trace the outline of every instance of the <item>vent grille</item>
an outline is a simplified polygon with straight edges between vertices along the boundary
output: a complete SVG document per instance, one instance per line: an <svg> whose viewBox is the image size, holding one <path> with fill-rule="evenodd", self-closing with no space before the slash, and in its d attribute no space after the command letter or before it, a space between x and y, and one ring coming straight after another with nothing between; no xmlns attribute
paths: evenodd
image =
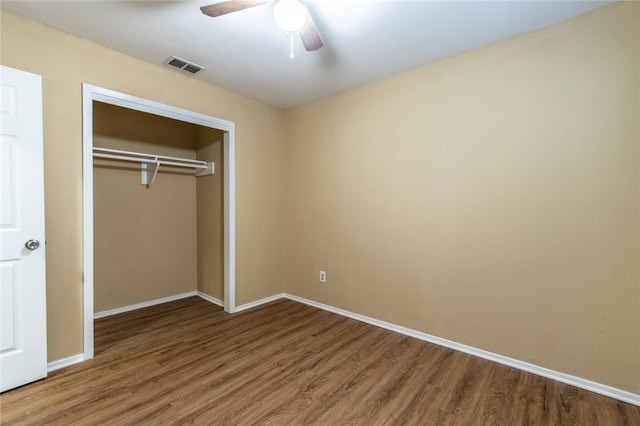
<svg viewBox="0 0 640 426"><path fill-rule="evenodd" d="M163 63L170 66L174 67L191 74L197 74L204 70L205 68L194 63L178 57L174 56L170 56L170 57L166 59Z"/></svg>

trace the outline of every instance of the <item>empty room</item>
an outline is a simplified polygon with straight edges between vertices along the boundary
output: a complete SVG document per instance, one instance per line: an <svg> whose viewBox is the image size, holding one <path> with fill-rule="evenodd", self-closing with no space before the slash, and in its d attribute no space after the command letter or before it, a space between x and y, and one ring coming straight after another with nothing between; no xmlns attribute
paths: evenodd
<svg viewBox="0 0 640 426"><path fill-rule="evenodd" d="M0 2L0 48L2 116L0 156L0 425L134 424L323 425L362 424L640 425L640 1L205 0L201 1L4 1Z"/></svg>

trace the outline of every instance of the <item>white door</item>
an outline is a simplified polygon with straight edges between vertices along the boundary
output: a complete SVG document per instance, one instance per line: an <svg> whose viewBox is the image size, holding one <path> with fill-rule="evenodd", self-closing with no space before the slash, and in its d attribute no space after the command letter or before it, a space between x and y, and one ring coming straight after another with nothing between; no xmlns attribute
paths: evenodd
<svg viewBox="0 0 640 426"><path fill-rule="evenodd" d="M1 66L0 71L1 118L0 167L0 392L43 378L47 375L45 255L42 109L41 76Z"/></svg>

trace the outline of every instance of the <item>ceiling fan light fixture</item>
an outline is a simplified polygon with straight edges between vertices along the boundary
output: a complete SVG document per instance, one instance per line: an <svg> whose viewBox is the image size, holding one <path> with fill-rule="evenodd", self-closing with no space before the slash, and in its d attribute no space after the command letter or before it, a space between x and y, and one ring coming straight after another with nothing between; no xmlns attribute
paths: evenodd
<svg viewBox="0 0 640 426"><path fill-rule="evenodd" d="M300 30L306 21L307 11L304 5L297 0L279 0L274 7L274 18L277 25L283 30L289 32Z"/></svg>

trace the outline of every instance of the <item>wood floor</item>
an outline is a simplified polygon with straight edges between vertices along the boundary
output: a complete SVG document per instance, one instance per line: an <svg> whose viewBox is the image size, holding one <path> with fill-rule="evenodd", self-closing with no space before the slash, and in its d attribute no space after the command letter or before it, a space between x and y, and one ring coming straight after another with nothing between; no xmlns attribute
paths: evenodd
<svg viewBox="0 0 640 426"><path fill-rule="evenodd" d="M98 320L95 327L96 355L94 359L53 373L46 379L0 395L2 425L120 425L163 424L246 425L260 424L279 425L436 425L640 425L640 408L498 364L401 335L288 300L280 300L239 314L229 315L216 306L195 297Z"/></svg>

